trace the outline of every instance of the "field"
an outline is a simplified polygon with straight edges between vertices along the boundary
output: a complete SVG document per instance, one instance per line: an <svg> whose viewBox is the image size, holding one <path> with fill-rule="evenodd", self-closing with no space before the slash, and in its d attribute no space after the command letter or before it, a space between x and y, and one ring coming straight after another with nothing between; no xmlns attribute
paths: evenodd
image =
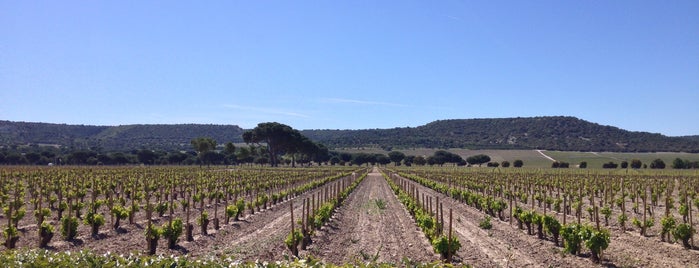
<svg viewBox="0 0 699 268"><path fill-rule="evenodd" d="M699 210L699 175L694 171L666 170L611 174L605 170L506 169L414 167L354 167L297 168L223 167L0 167L0 196L5 213L0 218L0 226L6 235L0 261L5 266L17 266L18 260L45 261L54 266L58 260L84 267L91 262L171 265L203 266L254 265L255 261L281 262L282 266L315 263L342 265L386 264L392 266L438 266L449 258L456 264L480 267L687 267L699 264L699 254L693 241L682 235L681 226L694 230L698 225L693 218ZM576 232L553 231L554 222ZM579 249L567 254L576 239L580 240ZM528 151L514 151L507 157L528 155ZM306 262L292 261L296 254ZM450 235L459 242L448 242ZM674 225L666 223L672 217ZM80 254L65 254L83 250Z"/></svg>
<svg viewBox="0 0 699 268"><path fill-rule="evenodd" d="M602 168L602 164L610 161L614 161L618 164L622 161L626 161L630 162L633 159L638 159L647 164L656 159L661 159L666 163L669 168L673 160L676 158L686 159L690 161L699 161L699 154L667 152L651 153L631 153L587 152L551 151L542 151L542 153L558 161L571 163L571 167L574 167L584 160L588 163L588 168L598 169ZM474 150L453 148L446 150L459 155L465 159L469 156L480 154L485 154L491 157L491 161L496 162L508 161L512 162L517 159L523 160L525 167L532 168L550 168L552 161L544 156L536 150ZM424 156L431 156L437 149L416 148L418 149L395 149L407 155ZM387 154L388 152L379 148L365 148L355 149L341 149L340 152L357 153L372 153Z"/></svg>

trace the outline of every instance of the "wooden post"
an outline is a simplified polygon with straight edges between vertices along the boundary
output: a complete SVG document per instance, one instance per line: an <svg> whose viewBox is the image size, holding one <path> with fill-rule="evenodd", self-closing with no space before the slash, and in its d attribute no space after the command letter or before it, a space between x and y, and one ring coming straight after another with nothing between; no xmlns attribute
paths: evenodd
<svg viewBox="0 0 699 268"><path fill-rule="evenodd" d="M310 223L311 218L310 209L310 202L309 198L306 198L305 202L307 203L306 208L306 224L307 228ZM306 229L309 230L310 230L310 228Z"/></svg>
<svg viewBox="0 0 699 268"><path fill-rule="evenodd" d="M641 230L641 234L642 236L646 236L646 229L647 229L646 225L647 215L646 216L647 210L647 189L644 189L644 192L642 196L643 206L643 220Z"/></svg>
<svg viewBox="0 0 699 268"><path fill-rule="evenodd" d="M547 199L547 189L544 189L543 191L544 195L543 199L544 203L543 201L544 205L543 203L544 216L546 216L547 212L547 204L548 206Z"/></svg>
<svg viewBox="0 0 699 268"><path fill-rule="evenodd" d="M442 203L439 203L440 209L440 219L441 223L440 228L440 235L442 235L443 234L444 224L443 206Z"/></svg>
<svg viewBox="0 0 699 268"><path fill-rule="evenodd" d="M513 204L513 199L514 189L511 189L508 197L509 201L509 221L510 225L513 225L513 209L514 211Z"/></svg>
<svg viewBox="0 0 699 268"><path fill-rule="evenodd" d="M291 250L293 254L293 255L298 257L298 251L296 247L297 243L295 235L294 219L293 210L293 201L290 201L289 204L290 204L291 218L291 231L292 243Z"/></svg>
<svg viewBox="0 0 699 268"><path fill-rule="evenodd" d="M567 197L564 193L563 200L563 223L564 227L566 225L567 213Z"/></svg>
<svg viewBox="0 0 699 268"><path fill-rule="evenodd" d="M305 215L306 207L306 202L302 202L302 213L301 218L302 226L302 230L306 230L306 221L307 215ZM293 213L293 208L292 210L292 215ZM292 223L293 225L293 222Z"/></svg>
<svg viewBox="0 0 699 268"><path fill-rule="evenodd" d="M693 228L692 210L692 202L691 198L688 197L687 200L687 205L688 209L689 219L690 228L693 229L694 227ZM690 244L694 249L694 235L691 235L690 238Z"/></svg>
<svg viewBox="0 0 699 268"><path fill-rule="evenodd" d="M624 177L622 177L621 180L621 186L620 184L621 192L621 200L622 198L621 206L622 214L625 218L626 213L625 206L625 200L624 181ZM626 223L622 224L622 232L625 232L626 230Z"/></svg>
<svg viewBox="0 0 699 268"><path fill-rule="evenodd" d="M599 207L597 206L595 206L594 209L596 224L597 229L599 232L600 228L599 213Z"/></svg>
<svg viewBox="0 0 699 268"><path fill-rule="evenodd" d="M447 248L447 262L450 263L452 262L451 246L452 236L452 210L450 207L449 212L449 230Z"/></svg>

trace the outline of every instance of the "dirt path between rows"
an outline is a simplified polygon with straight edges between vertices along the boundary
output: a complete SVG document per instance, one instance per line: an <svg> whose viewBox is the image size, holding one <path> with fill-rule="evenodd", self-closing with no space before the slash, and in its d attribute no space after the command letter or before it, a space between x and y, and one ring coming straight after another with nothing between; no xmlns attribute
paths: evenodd
<svg viewBox="0 0 699 268"><path fill-rule="evenodd" d="M397 199L381 174L375 168L354 191L337 211L331 222L320 230L314 238L314 242L308 249L307 253L322 259L326 262L337 264L354 263L362 263L374 260L381 263L404 264L408 261L425 263L438 260L439 256L433 252L431 245L412 219L405 208Z"/></svg>
<svg viewBox="0 0 699 268"><path fill-rule="evenodd" d="M282 260L287 256L291 255L290 251L286 248L284 240L290 232L291 219L291 215L289 202L293 202L294 214L294 220L298 221L301 216L303 207L302 200L318 194L328 185L326 185L297 197L290 201L286 201L271 208L267 211L249 216L241 221L235 222L208 239L201 239L193 242L199 244L198 247L205 247L205 250L198 252L203 255L213 253L217 255L225 255L237 260L250 261L260 260L271 261Z"/></svg>
<svg viewBox="0 0 699 268"><path fill-rule="evenodd" d="M443 194L434 191L417 183L407 180L419 190L420 196L424 195L430 197L435 202L437 195L443 204L446 222L448 222L448 209L453 208L453 232L459 239L462 246L457 255L463 263L479 267L585 267L596 266L589 259L561 254L561 248L556 247L552 242L539 239L509 225L509 222L503 222L494 218L491 220L492 230L483 230L477 225L485 216L485 214ZM448 232L448 226L445 226L445 232Z"/></svg>

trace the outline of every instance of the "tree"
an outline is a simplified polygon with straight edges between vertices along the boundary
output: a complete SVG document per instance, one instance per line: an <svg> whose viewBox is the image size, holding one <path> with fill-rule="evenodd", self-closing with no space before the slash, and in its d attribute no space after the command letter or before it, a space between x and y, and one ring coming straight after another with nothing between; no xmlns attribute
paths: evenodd
<svg viewBox="0 0 699 268"><path fill-rule="evenodd" d="M641 160L637 159L632 159L630 165L631 168L634 169L640 169L642 167L642 163Z"/></svg>
<svg viewBox="0 0 699 268"><path fill-rule="evenodd" d="M331 157L331 155L329 149L324 145L319 143L315 143L315 145L312 160L313 158L313 161L319 164L330 161Z"/></svg>
<svg viewBox="0 0 699 268"><path fill-rule="evenodd" d="M581 163L580 161L579 168L583 169L586 168L587 168L587 163L586 161L582 161Z"/></svg>
<svg viewBox="0 0 699 268"><path fill-rule="evenodd" d="M80 150L82 151L76 151L72 152L69 156L69 163L74 164L80 165L81 164L86 164L89 158L92 157L96 157L96 153L91 151L84 151Z"/></svg>
<svg viewBox="0 0 699 268"><path fill-rule="evenodd" d="M330 164L334 166L335 165L341 162L341 159L337 156L332 156L329 160Z"/></svg>
<svg viewBox="0 0 699 268"><path fill-rule="evenodd" d="M507 168L510 167L510 162L508 161L503 161L502 160L501 165L503 168Z"/></svg>
<svg viewBox="0 0 699 268"><path fill-rule="evenodd" d="M247 143L265 144L267 149L270 164L274 167L278 166L278 156L288 153L296 153L302 151L302 146L307 138L302 135L299 131L294 129L289 126L275 122L259 123L253 130L250 130L243 133L243 140Z"/></svg>
<svg viewBox="0 0 699 268"><path fill-rule="evenodd" d="M225 158L225 156L215 151L209 151L202 153L199 157L202 162L208 164L220 164L224 162Z"/></svg>
<svg viewBox="0 0 699 268"><path fill-rule="evenodd" d="M188 158L188 155L180 152L170 152L172 153L168 153L166 157L169 164L181 164L184 160Z"/></svg>
<svg viewBox="0 0 699 268"><path fill-rule="evenodd" d="M25 156L26 160L31 164L38 164L39 160L41 159L41 155L39 153L33 152L28 152L30 153L26 153Z"/></svg>
<svg viewBox="0 0 699 268"><path fill-rule="evenodd" d="M142 149L137 152L137 157L140 163L146 164L147 165L151 165L155 163L155 159L157 159L158 155L154 152L152 150Z"/></svg>
<svg viewBox="0 0 699 268"><path fill-rule="evenodd" d="M427 165L432 166L438 163L436 162L438 161L436 161L434 156L428 156L426 159L426 161Z"/></svg>
<svg viewBox="0 0 699 268"><path fill-rule="evenodd" d="M398 166L402 160L406 157L404 153L397 151L393 151L388 153L388 157L389 157L391 162L393 162L395 166Z"/></svg>
<svg viewBox="0 0 699 268"><path fill-rule="evenodd" d="M518 159L513 162L513 167L518 168L522 167L524 163L523 162L522 160Z"/></svg>
<svg viewBox="0 0 699 268"><path fill-rule="evenodd" d="M618 164L617 164L612 161L611 161L607 163L604 163L602 167L606 169L616 169L618 166Z"/></svg>
<svg viewBox="0 0 699 268"><path fill-rule="evenodd" d="M672 167L674 169L685 169L690 168L690 164L688 160L683 160L679 158L675 158L673 162Z"/></svg>
<svg viewBox="0 0 699 268"><path fill-rule="evenodd" d="M227 155L230 155L235 154L235 145L231 142L227 142L225 145L224 149L224 153Z"/></svg>
<svg viewBox="0 0 699 268"><path fill-rule="evenodd" d="M392 160L390 158L383 154L377 154L376 157L376 162L381 165L386 165L392 162Z"/></svg>
<svg viewBox="0 0 699 268"><path fill-rule="evenodd" d="M463 160L462 157L456 154L443 150L438 150L433 154L434 163L440 165L440 166L446 163L449 163L458 164L464 161Z"/></svg>
<svg viewBox="0 0 699 268"><path fill-rule="evenodd" d="M254 160L254 156L251 152L250 148L242 147L237 151L236 159L237 157L237 160L243 163L252 163Z"/></svg>
<svg viewBox="0 0 699 268"><path fill-rule="evenodd" d="M200 138L192 139L190 143L198 154L200 160L204 163L208 163L201 157L204 155L208 152L216 149L217 143L214 139L207 137L198 137Z"/></svg>
<svg viewBox="0 0 699 268"><path fill-rule="evenodd" d="M351 161L353 156L351 155L353 154L347 153L340 153L339 156L340 160L344 162L349 162Z"/></svg>
<svg viewBox="0 0 699 268"><path fill-rule="evenodd" d="M415 156L411 155L408 156L407 156L403 159L403 163L407 166L412 166L413 162L414 162Z"/></svg>
<svg viewBox="0 0 699 268"><path fill-rule="evenodd" d="M413 158L413 163L419 166L424 166L427 162L425 158L426 157L420 156L415 156L414 160Z"/></svg>
<svg viewBox="0 0 699 268"><path fill-rule="evenodd" d="M624 169L628 168L629 164L627 161L622 161L621 164L621 168Z"/></svg>
<svg viewBox="0 0 699 268"><path fill-rule="evenodd" d="M26 158L22 155L18 153L14 152L10 153L5 156L5 162L9 164L24 164L27 162ZM81 163L76 163L79 164Z"/></svg>
<svg viewBox="0 0 699 268"><path fill-rule="evenodd" d="M665 168L665 164L663 160L661 159L656 159L651 162L650 167L652 169L663 169Z"/></svg>
<svg viewBox="0 0 699 268"><path fill-rule="evenodd" d="M477 155L471 156L466 159L467 162L472 165L479 165L479 166L490 161L491 159L488 155L482 154Z"/></svg>
<svg viewBox="0 0 699 268"><path fill-rule="evenodd" d="M370 163L369 162L370 155L365 153L358 153L352 155L351 163L354 165L361 166L366 163Z"/></svg>

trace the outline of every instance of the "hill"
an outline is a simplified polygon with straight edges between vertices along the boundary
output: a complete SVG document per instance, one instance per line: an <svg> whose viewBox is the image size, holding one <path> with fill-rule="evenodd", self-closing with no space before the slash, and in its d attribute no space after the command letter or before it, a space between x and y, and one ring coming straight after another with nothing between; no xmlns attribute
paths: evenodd
<svg viewBox="0 0 699 268"><path fill-rule="evenodd" d="M419 127L355 130L302 130L302 134L331 148L356 148L360 147L401 148L457 148L480 149L540 149L566 151L650 152L699 152L699 136L671 137L653 133L628 131L611 126L605 126L572 117L548 117L438 120ZM242 142L243 129L235 125L216 125L198 124L98 126L0 121L0 146L7 147L32 144L56 145L64 148L87 149L97 148L108 151L125 151L144 148L164 150L191 150L190 140L197 137L212 137L220 144L227 142Z"/></svg>
<svg viewBox="0 0 699 268"><path fill-rule="evenodd" d="M459 148L482 149L539 149L569 151L649 152L663 151L686 152L699 152L699 140L685 137L668 137L660 134L628 131L615 127L596 124L573 117L547 117L438 120L419 127L363 130L313 130L301 131L305 135L332 148L348 148L368 146L403 148Z"/></svg>
<svg viewBox="0 0 699 268"><path fill-rule="evenodd" d="M83 149L100 149L108 151L126 151L143 148L163 150L191 150L190 140L199 137L210 137L214 139L220 144L227 142L242 142L242 136L243 129L235 125L185 124L164 125L160 124L144 125L96 126L20 122L0 121L0 145L5 146L34 144L47 145L54 145L68 148Z"/></svg>

